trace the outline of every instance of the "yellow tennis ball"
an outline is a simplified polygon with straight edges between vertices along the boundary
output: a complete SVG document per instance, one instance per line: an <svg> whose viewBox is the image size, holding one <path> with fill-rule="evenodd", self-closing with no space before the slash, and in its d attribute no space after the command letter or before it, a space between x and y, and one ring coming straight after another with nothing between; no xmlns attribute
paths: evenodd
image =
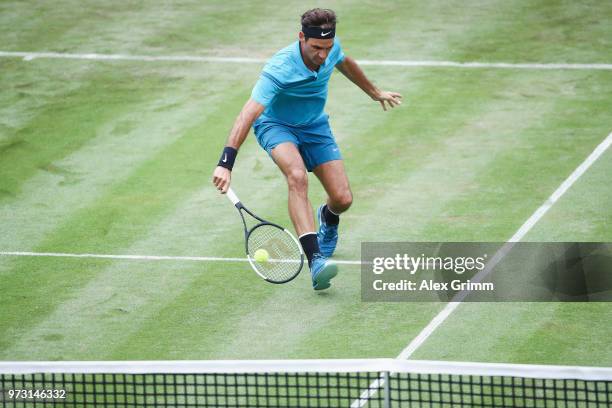
<svg viewBox="0 0 612 408"><path fill-rule="evenodd" d="M261 248L257 250L256 249L254 256L255 261L264 263L268 261L269 257L269 254L267 250Z"/></svg>

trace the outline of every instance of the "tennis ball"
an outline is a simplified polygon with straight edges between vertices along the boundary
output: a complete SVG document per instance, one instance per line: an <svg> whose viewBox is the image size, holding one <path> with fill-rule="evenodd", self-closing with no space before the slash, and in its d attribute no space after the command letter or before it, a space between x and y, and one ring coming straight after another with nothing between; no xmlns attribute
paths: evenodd
<svg viewBox="0 0 612 408"><path fill-rule="evenodd" d="M269 257L269 254L267 250L261 248L257 250L256 249L254 256L255 261L264 263L268 261Z"/></svg>

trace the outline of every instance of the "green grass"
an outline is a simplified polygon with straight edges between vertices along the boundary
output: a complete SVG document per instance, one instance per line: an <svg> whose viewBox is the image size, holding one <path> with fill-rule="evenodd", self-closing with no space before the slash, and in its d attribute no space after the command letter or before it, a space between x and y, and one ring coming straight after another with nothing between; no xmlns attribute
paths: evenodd
<svg viewBox="0 0 612 408"><path fill-rule="evenodd" d="M233 208L211 187L211 174L231 125L257 78L261 66L218 63L122 62L0 58L0 251L17 251L242 257L241 226ZM344 157L355 198L354 206L342 218L338 259L359 259L361 241L506 241L611 131L612 72L380 67L366 67L366 72L379 86L404 93L405 104L387 113L338 73L331 80L327 110ZM361 303L359 268L344 265L331 290L320 294L311 290L307 271L286 286L264 284L244 263L0 257L0 360L356 358L396 356L444 306L440 303ZM601 2L538 1L444 2L335 2L326 5L340 13L339 33L346 53L357 58L473 61L610 63L612 6ZM11 2L0 3L2 50L117 53L153 55L207 55L267 57L295 38L302 3L246 2L108 2L103 4ZM612 365L608 346L612 308L609 304L462 304L416 353L413 358L532 363ZM608 180L612 170L612 154L608 150L525 237L534 241L612 241L612 191ZM285 180L251 135L240 151L231 184L251 209L288 226ZM316 205L324 199L324 191L311 176L311 201Z"/></svg>

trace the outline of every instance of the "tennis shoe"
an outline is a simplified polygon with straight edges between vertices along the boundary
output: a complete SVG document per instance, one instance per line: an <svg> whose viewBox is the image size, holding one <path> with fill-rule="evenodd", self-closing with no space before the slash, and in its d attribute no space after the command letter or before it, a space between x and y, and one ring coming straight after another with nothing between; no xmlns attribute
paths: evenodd
<svg viewBox="0 0 612 408"><path fill-rule="evenodd" d="M325 222L322 212L325 205L325 203L318 208L317 215L319 226L317 237L320 250L322 255L328 258L332 256L336 248L338 240L338 225L330 225Z"/></svg>
<svg viewBox="0 0 612 408"><path fill-rule="evenodd" d="M311 271L313 286L313 290L323 290L329 288L331 285L330 280L338 274L338 265L319 254L314 254L311 264Z"/></svg>

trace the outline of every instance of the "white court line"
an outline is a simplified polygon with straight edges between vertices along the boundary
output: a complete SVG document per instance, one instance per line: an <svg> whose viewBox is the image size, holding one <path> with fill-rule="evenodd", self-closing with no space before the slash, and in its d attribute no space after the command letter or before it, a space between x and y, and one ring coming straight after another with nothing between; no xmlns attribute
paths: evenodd
<svg viewBox="0 0 612 408"><path fill-rule="evenodd" d="M193 56L188 55L166 56L154 56L119 54L79 53L33 52L0 51L0 57L17 57L29 61L40 58L65 59L114 61L136 61L153 62L157 61L180 62L250 63L257 64L265 63L268 59L262 58L237 57ZM545 70L612 70L612 64L606 63L516 63L494 62L466 62L442 61L395 60L356 60L361 65L380 66L423 67L481 68L512 69Z"/></svg>
<svg viewBox="0 0 612 408"><path fill-rule="evenodd" d="M482 271L475 275L471 282L479 282L486 277L497 264L532 228L568 190L612 144L612 133L610 133L594 150L568 177L552 194L527 220L490 260ZM448 303L410 343L396 358L401 359L408 359L455 310L470 291L462 291L453 298L454 301ZM367 403L367 399L374 395L384 384L384 379L381 377L371 383L368 389L363 392L360 397L351 404L351 408L361 408Z"/></svg>
<svg viewBox="0 0 612 408"><path fill-rule="evenodd" d="M130 260L159 261L188 261L211 262L248 262L248 258L216 257L186 256L167 256L145 255L128 255L106 254L96 254L84 253L80 254L72 253L58 253L36 252L10 251L0 251L0 256L31 257L52 257L75 258L96 258L107 259ZM334 260L335 263L349 265L361 265L362 261L344 260Z"/></svg>

